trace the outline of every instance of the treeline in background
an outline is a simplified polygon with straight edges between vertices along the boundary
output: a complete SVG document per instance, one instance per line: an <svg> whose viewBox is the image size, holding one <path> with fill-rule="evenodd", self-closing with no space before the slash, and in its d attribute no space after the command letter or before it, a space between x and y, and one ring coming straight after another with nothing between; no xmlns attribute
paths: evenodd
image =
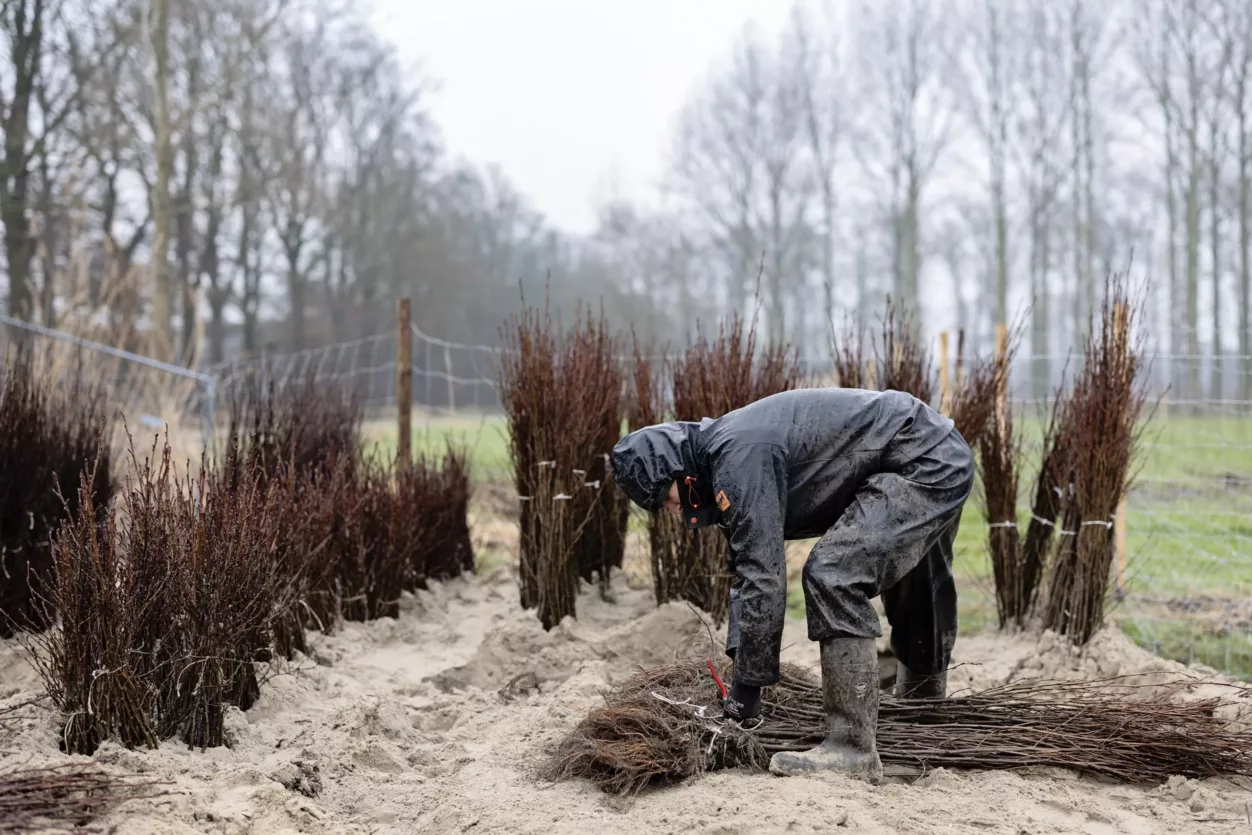
<svg viewBox="0 0 1252 835"><path fill-rule="evenodd" d="M1252 9L1238 0L1151 0L798 2L779 32L750 25L687 97L654 196L604 202L593 234L569 235L545 220L498 168L469 165L443 143L429 112L434 80L403 64L356 4L265 0L14 0L3 5L5 149L0 180L8 310L16 317L99 337L153 357L195 364L330 344L385 331L397 296L414 298L414 323L425 332L464 343L499 344L498 322L518 307L517 284L549 289L554 309L572 314L575 298L604 298L613 325L635 324L644 338L690 335L695 322L747 307L760 276L765 336L785 336L807 357L828 355L831 325L852 310L866 320L887 295L918 310L926 331L963 328L974 346L989 347L995 327L1034 300L1026 347L1035 397L1060 375L1060 357L1078 343L1109 268L1152 279L1148 324L1158 348L1178 357L1212 357L1203 364L1176 363L1173 397L1249 398L1249 300L1252 198Z"/></svg>

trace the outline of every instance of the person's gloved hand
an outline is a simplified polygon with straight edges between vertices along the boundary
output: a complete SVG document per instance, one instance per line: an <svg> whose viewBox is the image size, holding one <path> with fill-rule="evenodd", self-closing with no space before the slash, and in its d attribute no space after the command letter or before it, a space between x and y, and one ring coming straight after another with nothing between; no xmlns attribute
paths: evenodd
<svg viewBox="0 0 1252 835"><path fill-rule="evenodd" d="M723 704L724 715L728 718L741 722L759 716L761 707L761 694L762 688L733 682L728 695Z"/></svg>

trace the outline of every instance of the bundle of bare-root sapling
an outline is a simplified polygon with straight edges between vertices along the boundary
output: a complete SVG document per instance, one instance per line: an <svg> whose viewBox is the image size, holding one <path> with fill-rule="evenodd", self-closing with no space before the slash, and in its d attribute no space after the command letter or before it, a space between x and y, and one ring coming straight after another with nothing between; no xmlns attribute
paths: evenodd
<svg viewBox="0 0 1252 835"><path fill-rule="evenodd" d="M620 428L621 374L605 376L604 354L612 341L604 337L607 324L580 317L572 334L561 334L549 311L526 307L504 324L497 374L501 399L508 426L511 460L520 508L520 589L522 606L535 609L545 629L551 629L565 617L574 615L582 556L601 567L614 564L613 545L598 539L599 552L582 539L586 528L603 533L598 515L614 508L596 498L607 482L588 478L594 464L613 449L606 432L610 412Z"/></svg>
<svg viewBox="0 0 1252 835"><path fill-rule="evenodd" d="M665 398L665 364L655 343L642 344L637 335L632 333L633 363L627 412L627 429L633 431L664 422L666 413ZM677 555L673 546L682 532L676 521L658 513L647 520L648 541L655 600L659 602L681 599L684 574L681 567L675 563Z"/></svg>
<svg viewBox="0 0 1252 835"><path fill-rule="evenodd" d="M71 363L68 377L58 387L25 346L5 358L0 370L0 637L10 637L16 630L37 631L47 628L56 618L54 590L50 587L55 569L49 541L58 526L78 510L80 474L92 473L91 496L97 508L107 507L111 496L109 433L102 380L88 380L79 362Z"/></svg>
<svg viewBox="0 0 1252 835"><path fill-rule="evenodd" d="M674 419L688 421L716 418L767 396L798 387L802 381L798 354L788 345L775 341L759 347L755 323L749 327L736 312L728 322L723 322L714 341L700 331L694 343L674 361L670 370ZM651 536L654 549L659 546L661 553L653 555L653 564L671 573L656 585L669 596L657 602L678 598L689 600L720 622L728 615L730 578L726 565L724 537L719 530L710 528L692 532L685 530L680 521L665 514L655 514L650 522L656 532Z"/></svg>
<svg viewBox="0 0 1252 835"><path fill-rule="evenodd" d="M0 771L0 832L24 833L72 831L88 827L125 801L159 796L158 785L154 781L115 776L93 765L84 766L76 763L62 766L38 768L19 766L13 769Z"/></svg>
<svg viewBox="0 0 1252 835"><path fill-rule="evenodd" d="M879 752L886 769L918 774L938 767L989 770L1056 767L1130 783L1160 783L1175 775L1198 778L1252 776L1252 733L1218 709L1247 693L1228 687L1228 696L1191 700L1189 693L1212 684L1180 677L1162 692L1163 682L1153 683L1160 695L1138 698L1132 681L1054 682L1026 680L979 693L940 700L902 700L883 694L876 728ZM669 784L707 771L730 768L765 769L774 752L811 749L828 734L819 681L803 669L784 663L780 683L764 692L762 722L750 730L721 719L720 695L704 661L693 660L641 671L607 696L605 705L592 709L557 749L544 770L548 780L588 779L611 793L635 793L646 787ZM723 665L722 676L730 676L729 665Z"/></svg>
<svg viewBox="0 0 1252 835"><path fill-rule="evenodd" d="M276 550L278 505L262 487L259 472L234 482L204 466L195 482L181 481L173 474L168 441L159 455L155 449L141 461L131 449L133 475L127 482L118 506L104 513L89 496L90 477L84 474L78 511L53 539L57 569L56 604L62 615L56 627L33 640L33 658L47 690L62 715L61 739L66 752L89 754L106 738L116 738L128 747L156 745L159 739L179 735L190 745L200 748L224 744L223 711L231 705L247 709L260 693L255 662L273 647L273 625L283 603L284 583Z"/></svg>
<svg viewBox="0 0 1252 835"><path fill-rule="evenodd" d="M1146 392L1140 374L1143 362L1143 333L1136 333L1140 309L1130 301L1124 276L1109 276L1097 321L1091 327L1073 389L1061 408L1055 447L1063 454L1050 455L1048 479L1054 495L1059 497L1055 550L1050 567L1044 626L1068 637L1077 645L1084 645L1103 625L1115 552L1114 519L1119 505L1130 489L1142 434Z"/></svg>
<svg viewBox="0 0 1252 835"><path fill-rule="evenodd" d="M1000 418L988 420L980 435L978 443L978 465L981 483L984 515L988 522L988 549L992 565L998 620L1001 629L1024 627L1034 605L1040 572L1028 568L1024 560L1018 527L1017 504L1020 473L1020 442L1015 434L1012 412L1006 409Z"/></svg>
<svg viewBox="0 0 1252 835"><path fill-rule="evenodd" d="M905 392L928 404L933 400L935 386L934 374L929 353L921 339L920 324L912 311L898 307L889 297L887 301L887 309L880 326L880 335L874 346L877 365L880 371L877 383L879 390Z"/></svg>
<svg viewBox="0 0 1252 835"><path fill-rule="evenodd" d="M131 553L115 513L107 513L97 506L90 473L82 475L78 485L78 509L53 535L52 550L56 571L51 600L60 616L55 626L32 638L32 659L49 696L61 714L60 747L69 754L91 754L106 738L116 738L129 747L156 747L156 692L147 678L152 664L137 664L133 649L144 646L151 622L160 618L173 580L165 573L151 573L143 562L148 553ZM150 537L148 542L160 546L159 537ZM157 652L149 645L145 652L150 656Z"/></svg>
<svg viewBox="0 0 1252 835"><path fill-rule="evenodd" d="M621 567L624 555L628 500L612 481L609 454L620 437L625 409L625 376L619 356L619 341L612 337L604 315L595 320L586 312L580 311L572 330L566 335L562 379L571 402L571 414L578 416L581 423L571 428L584 455L584 464L576 468L572 475L583 480L583 488L575 494L573 511L574 519L585 519L575 546L579 575L588 582L598 579L602 589L607 592L612 569Z"/></svg>

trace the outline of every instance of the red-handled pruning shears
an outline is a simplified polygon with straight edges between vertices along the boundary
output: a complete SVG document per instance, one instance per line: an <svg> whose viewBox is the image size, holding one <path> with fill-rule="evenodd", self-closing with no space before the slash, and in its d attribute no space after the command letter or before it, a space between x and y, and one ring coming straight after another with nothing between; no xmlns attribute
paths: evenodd
<svg viewBox="0 0 1252 835"><path fill-rule="evenodd" d="M714 665L713 659L710 656L707 660L707 664L714 680L721 693L722 699L725 700L728 696L728 692Z"/></svg>
<svg viewBox="0 0 1252 835"><path fill-rule="evenodd" d="M728 690L717 671L713 658L716 651L716 643L713 637L712 629L697 609L688 601L687 605L696 615L705 626L710 638L711 653L706 659L707 666L721 694L723 700L727 699L728 695Z"/></svg>

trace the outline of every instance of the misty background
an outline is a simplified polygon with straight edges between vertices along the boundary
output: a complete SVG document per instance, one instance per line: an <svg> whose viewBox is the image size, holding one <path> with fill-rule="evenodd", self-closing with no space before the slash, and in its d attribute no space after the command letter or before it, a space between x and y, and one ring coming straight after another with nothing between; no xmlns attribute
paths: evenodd
<svg viewBox="0 0 1252 835"><path fill-rule="evenodd" d="M197 368L255 355L323 348L391 331L397 297L413 298L413 321L424 335L461 344L494 346L502 319L519 306L519 290L570 317L578 299L602 305L615 325L677 346L730 310L759 306L763 334L792 341L811 363L828 357L831 332L852 315L873 323L888 295L916 309L926 335L963 327L972 348L989 348L996 324L1028 312L1026 386L1041 396L1078 342L1108 270L1129 271L1144 295L1153 350L1174 356L1172 398L1252 399L1248 312L1252 249L1252 7L1240 0L928 0L634 3L269 0L7 0L0 4L1 206L5 271L0 304L12 316Z"/></svg>

